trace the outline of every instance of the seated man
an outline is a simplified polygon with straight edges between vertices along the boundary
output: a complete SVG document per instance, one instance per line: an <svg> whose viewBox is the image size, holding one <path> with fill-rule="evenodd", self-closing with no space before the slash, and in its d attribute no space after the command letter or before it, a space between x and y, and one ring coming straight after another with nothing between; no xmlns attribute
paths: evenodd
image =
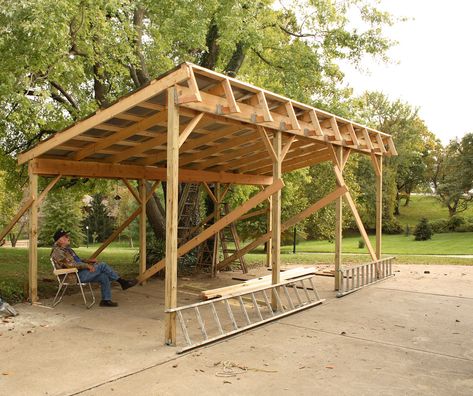
<svg viewBox="0 0 473 396"><path fill-rule="evenodd" d="M124 291L125 290L137 284L137 280L127 280L123 279L110 267L105 263L97 263L97 259L88 259L84 260L80 259L71 247L68 232L58 228L54 235L54 243L51 256L58 269L63 268L77 268L79 277L82 282L96 282L101 284L101 289L102 299L99 306L106 307L115 307L119 305L111 300L111 281L117 281Z"/></svg>

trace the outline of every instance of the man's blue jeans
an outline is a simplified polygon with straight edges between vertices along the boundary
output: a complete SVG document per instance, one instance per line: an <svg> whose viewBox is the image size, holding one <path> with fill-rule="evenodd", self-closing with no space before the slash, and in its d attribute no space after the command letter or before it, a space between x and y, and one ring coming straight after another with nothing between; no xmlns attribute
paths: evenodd
<svg viewBox="0 0 473 396"><path fill-rule="evenodd" d="M95 269L95 272L90 272L89 270L85 269L79 271L78 274L81 281L84 282L100 283L101 287L102 300L111 300L111 281L115 281L119 279L119 275L109 266L105 263L102 262L94 265Z"/></svg>

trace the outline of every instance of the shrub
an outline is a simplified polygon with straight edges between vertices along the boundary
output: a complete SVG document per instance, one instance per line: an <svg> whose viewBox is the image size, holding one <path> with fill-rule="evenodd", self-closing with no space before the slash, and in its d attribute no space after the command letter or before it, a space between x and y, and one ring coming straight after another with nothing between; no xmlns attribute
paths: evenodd
<svg viewBox="0 0 473 396"><path fill-rule="evenodd" d="M383 219L382 228L383 233L388 234L400 234L403 232L403 228L399 221L397 219L393 218L391 219Z"/></svg>
<svg viewBox="0 0 473 396"><path fill-rule="evenodd" d="M448 221L448 229L451 231L456 231L458 227L459 227L466 223L465 222L464 218L460 216L457 215L451 216Z"/></svg>
<svg viewBox="0 0 473 396"><path fill-rule="evenodd" d="M458 232L473 232L473 223L466 223L462 225L458 227L457 227L455 231Z"/></svg>
<svg viewBox="0 0 473 396"><path fill-rule="evenodd" d="M358 243L358 248L361 249L365 248L365 241L363 240L359 240Z"/></svg>
<svg viewBox="0 0 473 396"><path fill-rule="evenodd" d="M434 220L430 222L431 226L434 233L445 233L449 231L448 224L448 220L446 219L437 219L439 220Z"/></svg>
<svg viewBox="0 0 473 396"><path fill-rule="evenodd" d="M415 240L419 241L428 240L432 238L433 233L432 228L427 219L426 218L422 218L418 224L417 224L413 234L415 235Z"/></svg>

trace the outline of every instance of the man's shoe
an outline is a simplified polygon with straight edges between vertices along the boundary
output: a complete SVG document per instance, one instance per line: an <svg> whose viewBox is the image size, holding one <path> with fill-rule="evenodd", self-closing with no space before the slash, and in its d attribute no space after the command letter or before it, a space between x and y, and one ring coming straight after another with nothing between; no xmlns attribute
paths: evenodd
<svg viewBox="0 0 473 396"><path fill-rule="evenodd" d="M136 285L137 284L137 280L125 280L119 283L121 284L122 290L126 290Z"/></svg>
<svg viewBox="0 0 473 396"><path fill-rule="evenodd" d="M101 300L99 306L104 307L117 307L118 305L119 304L110 300Z"/></svg>

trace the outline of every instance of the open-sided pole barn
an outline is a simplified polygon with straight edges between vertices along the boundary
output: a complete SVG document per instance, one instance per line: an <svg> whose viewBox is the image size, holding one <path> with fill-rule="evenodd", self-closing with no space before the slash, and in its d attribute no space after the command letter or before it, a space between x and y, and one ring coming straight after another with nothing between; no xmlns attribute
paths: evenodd
<svg viewBox="0 0 473 396"><path fill-rule="evenodd" d="M29 197L13 220L0 235L0 241L28 209L30 222L29 277L29 299L37 302L37 225L38 208L47 193L61 177L73 176L78 177L122 179L141 205L93 256L98 255L134 218L140 216L140 283L165 267L165 308L176 308L177 263L179 258L265 200L270 200L270 230L228 258L233 259L270 240L271 245L272 283L277 284L280 280L280 236L283 231L331 202L336 201L335 289L339 289L341 260L342 198L346 199L373 261L381 260L382 178L382 157L397 154L391 136L340 117L190 63L184 63L140 89L122 98L112 105L57 133L18 156L19 165L28 163L29 179ZM178 186L180 182L199 183L246 184L263 186L262 190L242 205L219 219L199 234L178 247ZM284 173L319 163L331 160L337 183L336 190L281 225L281 189L285 186L281 178ZM343 169L352 151L371 156L376 176L376 248L372 247L343 176ZM147 201L160 181L166 181L166 258L146 270L145 212ZM165 343L174 344L176 340L176 312L166 312ZM38 176L53 178L45 190L38 195ZM139 180L138 192L130 185L129 179ZM147 191L144 181L155 181L151 191ZM219 264L220 269L228 264L227 259Z"/></svg>

